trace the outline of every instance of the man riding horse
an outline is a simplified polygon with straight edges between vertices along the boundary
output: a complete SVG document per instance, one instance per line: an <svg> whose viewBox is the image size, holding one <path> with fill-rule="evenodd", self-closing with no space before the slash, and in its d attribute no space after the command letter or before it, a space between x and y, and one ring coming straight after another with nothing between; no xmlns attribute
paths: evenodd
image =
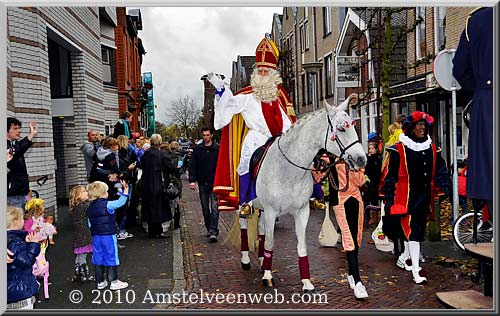
<svg viewBox="0 0 500 316"><path fill-rule="evenodd" d="M208 80L216 89L216 95L214 125L216 129L223 129L214 187L214 192L218 194L220 211L229 210L237 210L240 218L241 252L242 256L241 262L244 269L250 269L250 264L247 229L247 218L253 213L252 202L256 197L255 183L251 176L250 161L255 150L265 144L270 138L278 136L287 131L296 120L293 105L287 92L281 85L282 81L277 66L279 54L277 47L271 39L265 37L259 44L256 50L256 67L251 76L251 84L233 95L230 89L225 88L223 80L219 75L212 73L208 74ZM264 249L264 232L259 231L259 256L263 261Z"/></svg>

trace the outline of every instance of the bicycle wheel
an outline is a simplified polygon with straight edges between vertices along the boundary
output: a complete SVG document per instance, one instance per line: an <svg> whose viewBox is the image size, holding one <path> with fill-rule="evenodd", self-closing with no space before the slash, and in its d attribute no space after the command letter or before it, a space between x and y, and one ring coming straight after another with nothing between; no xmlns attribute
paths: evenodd
<svg viewBox="0 0 500 316"><path fill-rule="evenodd" d="M470 213L465 214L458 219L454 225L453 230L453 235L454 241L459 248L465 251L464 244L472 242L473 232L473 212L468 212ZM490 242L493 236L493 231L491 227L483 227L482 217L481 214L478 214L477 242ZM489 226L488 224L483 226Z"/></svg>

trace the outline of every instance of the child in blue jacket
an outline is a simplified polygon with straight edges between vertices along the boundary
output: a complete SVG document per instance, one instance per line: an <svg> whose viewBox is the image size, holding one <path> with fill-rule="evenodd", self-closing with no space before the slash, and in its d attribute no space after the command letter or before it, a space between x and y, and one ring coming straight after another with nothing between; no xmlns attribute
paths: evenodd
<svg viewBox="0 0 500 316"><path fill-rule="evenodd" d="M121 180L123 191L119 191L120 199L108 202L108 187L106 183L99 181L95 181L87 185L87 189L91 203L87 210L87 216L89 221L91 234L93 236L92 245L93 251L92 262L95 266L95 278L97 282L97 289L101 290L106 288L108 284L104 277L106 270L110 283L109 290L116 290L123 289L128 287L128 283L118 280L118 273L117 268L120 262L118 257L117 230L115 210L122 206L127 202L128 194L128 187L125 181Z"/></svg>
<svg viewBox="0 0 500 316"><path fill-rule="evenodd" d="M20 208L12 206L7 206L7 238L8 236L7 248L14 254L10 256L14 261L7 264L7 309L32 309L39 289L39 285L33 273L33 266L37 257L40 252L40 246L34 233L29 234L23 230L24 225L23 210Z"/></svg>

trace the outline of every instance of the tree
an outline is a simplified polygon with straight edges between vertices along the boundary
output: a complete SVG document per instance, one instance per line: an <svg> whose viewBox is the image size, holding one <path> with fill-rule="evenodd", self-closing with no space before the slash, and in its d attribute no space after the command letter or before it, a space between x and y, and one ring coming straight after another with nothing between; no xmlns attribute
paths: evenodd
<svg viewBox="0 0 500 316"><path fill-rule="evenodd" d="M366 30L370 30L372 36L369 47L356 53L360 55L365 55L370 47L376 50L372 58L364 60L360 67L362 67L371 61L380 62L380 66L375 62L376 73L379 74L378 85L381 93L377 97L382 105L382 126L386 127L391 124L390 117L390 97L392 93L390 86L394 77L394 70L403 70L403 73L417 65L406 65L406 40L407 34L414 32L417 26L423 22L423 17L418 17L411 23L407 23L406 18L407 10L411 10L414 8L392 8L386 7L382 8L352 8L359 14L364 16L366 29L359 31L353 40L359 40ZM381 128L383 142L387 141L389 136L387 128ZM426 62L428 62L430 56L426 56ZM372 88L369 83L367 90ZM378 33L378 37L372 35ZM368 97L372 93L367 93Z"/></svg>
<svg viewBox="0 0 500 316"><path fill-rule="evenodd" d="M177 141L181 135L181 131L178 126L179 125L173 124L165 128L165 140L166 138L169 142L172 141Z"/></svg>
<svg viewBox="0 0 500 316"><path fill-rule="evenodd" d="M170 117L171 121L178 125L181 130L184 137L189 137L190 131L195 128L199 118L201 115L201 107L197 105L195 101L189 96L184 96L170 102L170 106L165 111L166 115Z"/></svg>

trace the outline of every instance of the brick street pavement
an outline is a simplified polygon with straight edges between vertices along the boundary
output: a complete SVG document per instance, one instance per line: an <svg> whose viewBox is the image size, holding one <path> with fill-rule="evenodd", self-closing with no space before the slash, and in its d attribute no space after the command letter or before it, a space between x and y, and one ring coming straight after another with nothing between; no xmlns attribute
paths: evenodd
<svg viewBox="0 0 500 316"><path fill-rule="evenodd" d="M316 304L292 303L292 294L301 293L302 287L299 276L293 219L290 215L281 217L275 228L275 246L273 260L273 276L276 282L276 288L263 288L261 280L262 274L258 265L256 253L251 253L251 270L243 271L240 266L240 252L235 246L222 244L233 221L233 213L221 213L219 224L220 233L219 242L214 244L208 243L197 191L191 191L184 180L183 207L183 223L181 233L183 243L184 268L187 285L186 292L195 293L223 294L234 293L272 293L276 290L285 297L285 303L280 304L252 303L242 304L216 303L174 304L169 308L190 309L206 308L213 309L379 309L441 309L446 308L436 299L435 292L471 289L482 290L480 286L473 284L459 268L440 265L431 257L426 257L426 262L421 265L429 272L429 282L423 286L414 284L411 278L411 273L399 269L395 266L396 256L376 250L373 244L369 244L370 233L365 231L360 255L360 266L362 279L370 297L366 300L356 300L346 280L347 266L345 254L338 248L320 248L317 238L324 215L324 211L312 211L308 226L307 244L312 281L318 293L325 294L327 303ZM436 253L425 249L435 249L431 242L422 247L425 253ZM443 246L444 242L436 242L436 250Z"/></svg>

